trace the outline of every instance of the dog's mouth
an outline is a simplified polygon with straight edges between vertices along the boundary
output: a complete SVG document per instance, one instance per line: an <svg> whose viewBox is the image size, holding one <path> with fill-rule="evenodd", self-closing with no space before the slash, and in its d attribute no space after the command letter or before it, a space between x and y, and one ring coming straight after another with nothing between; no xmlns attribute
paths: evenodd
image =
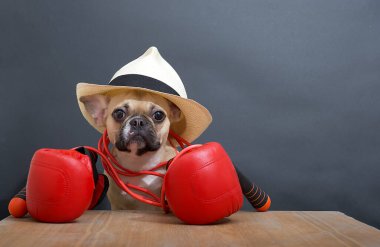
<svg viewBox="0 0 380 247"><path fill-rule="evenodd" d="M127 145L135 144L139 147L137 148L144 148L142 147L146 146L146 142L147 142L145 137L139 133L134 133L132 132L129 137L128 140Z"/></svg>
<svg viewBox="0 0 380 247"><path fill-rule="evenodd" d="M133 132L130 132L128 136L126 137L125 137L121 134L115 144L115 147L120 151L135 153L136 155L140 156L148 152L152 151L156 151L160 148L161 144L160 143L157 139L155 135L149 134L145 134L141 132L137 131Z"/></svg>

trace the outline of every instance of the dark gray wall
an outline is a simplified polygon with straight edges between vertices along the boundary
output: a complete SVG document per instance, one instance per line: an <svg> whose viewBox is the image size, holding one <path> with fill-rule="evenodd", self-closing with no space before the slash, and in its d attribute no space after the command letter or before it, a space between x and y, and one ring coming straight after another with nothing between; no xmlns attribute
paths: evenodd
<svg viewBox="0 0 380 247"><path fill-rule="evenodd" d="M117 69L141 54L151 45L157 46L163 55L176 69L186 84L189 96L207 106L214 117L214 122L198 142L218 141L223 144L233 159L245 173L265 189L273 199L273 210L338 210L374 226L380 227L379 195L380 153L380 1L338 1L334 0L314 1L148 1L4 1L0 2L0 110L1 114L0 133L0 173L1 217L7 216L7 202L25 183L30 160L35 150L42 147L67 148L83 144L95 146L99 135L83 119L76 104L75 86L78 81L106 83Z"/></svg>

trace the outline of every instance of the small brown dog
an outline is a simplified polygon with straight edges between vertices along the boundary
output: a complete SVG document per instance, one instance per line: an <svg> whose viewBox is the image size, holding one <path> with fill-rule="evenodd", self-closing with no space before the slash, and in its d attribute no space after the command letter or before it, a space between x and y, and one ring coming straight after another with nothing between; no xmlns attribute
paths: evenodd
<svg viewBox="0 0 380 247"><path fill-rule="evenodd" d="M149 170L159 163L170 159L175 156L175 152L168 142L168 137L170 124L178 121L181 117L181 112L177 106L160 96L142 92L135 91L127 93L109 93L105 95L100 94L81 98L87 110L91 115L97 125L106 127L110 141L114 145L111 152L121 165L126 168L133 171ZM114 181L110 178L110 187L107 194L113 210L120 209L153 209L154 207L142 203L128 195L117 186ZM159 196L162 184L162 178L150 175L146 176L128 177L119 175L124 183L131 183L148 189ZM157 171L164 173L164 169Z"/></svg>
<svg viewBox="0 0 380 247"><path fill-rule="evenodd" d="M144 54L124 66L115 73L108 85L103 85L84 83L77 83L77 98L80 109L84 117L100 134L107 130L108 136L113 147L111 152L121 166L135 172L151 169L161 162L169 160L176 155L176 149L170 145L169 129L187 141L192 142L208 127L212 120L212 116L206 108L197 102L187 98L187 93L180 77L167 61L161 56L156 47L150 47ZM142 203L128 195L118 187L114 180L109 175L110 185L108 196L112 209L155 209L156 207ZM159 197L163 181L160 177L149 175L130 177L120 175L121 180L126 183L148 189ZM155 170L163 174L165 169Z"/></svg>

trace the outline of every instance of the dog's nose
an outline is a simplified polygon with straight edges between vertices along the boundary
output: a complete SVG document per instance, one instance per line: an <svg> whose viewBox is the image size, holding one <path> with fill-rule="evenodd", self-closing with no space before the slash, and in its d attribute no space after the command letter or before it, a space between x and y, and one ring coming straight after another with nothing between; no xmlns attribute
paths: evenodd
<svg viewBox="0 0 380 247"><path fill-rule="evenodd" d="M147 124L147 120L145 118L141 117L136 117L130 120L130 125L137 128L145 126Z"/></svg>

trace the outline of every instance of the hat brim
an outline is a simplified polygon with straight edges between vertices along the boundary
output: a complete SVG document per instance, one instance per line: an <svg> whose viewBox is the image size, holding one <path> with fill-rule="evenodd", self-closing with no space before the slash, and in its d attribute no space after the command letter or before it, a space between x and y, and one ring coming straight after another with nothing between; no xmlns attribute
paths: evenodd
<svg viewBox="0 0 380 247"><path fill-rule="evenodd" d="M84 83L77 83L76 91L78 104L83 115L90 124L92 126L101 133L104 133L105 128L97 126L94 121L94 120L86 110L84 104L80 100L81 97L89 96L99 94L105 94L111 92L116 92L141 91L153 94L158 95L172 102L181 110L183 117L180 122L173 123L170 127L174 132L178 134L187 141L192 142L200 136L205 131L212 121L212 117L209 111L203 106L194 100L188 99L175 95L138 87L103 85Z"/></svg>

